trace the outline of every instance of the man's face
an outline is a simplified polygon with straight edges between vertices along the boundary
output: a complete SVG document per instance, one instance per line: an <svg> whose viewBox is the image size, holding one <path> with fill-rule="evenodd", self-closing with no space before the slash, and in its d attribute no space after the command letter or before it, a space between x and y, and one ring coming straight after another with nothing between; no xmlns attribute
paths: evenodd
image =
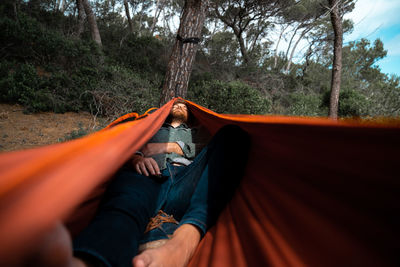
<svg viewBox="0 0 400 267"><path fill-rule="evenodd" d="M182 120L180 121L187 122L188 118L188 110L186 105L182 103L178 103L174 104L171 110L170 115L171 113L172 118Z"/></svg>

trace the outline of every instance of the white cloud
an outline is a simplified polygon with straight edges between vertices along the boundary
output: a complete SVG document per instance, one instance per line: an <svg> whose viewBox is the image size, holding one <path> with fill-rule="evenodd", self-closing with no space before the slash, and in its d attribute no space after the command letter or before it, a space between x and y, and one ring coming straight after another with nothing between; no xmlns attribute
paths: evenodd
<svg viewBox="0 0 400 267"><path fill-rule="evenodd" d="M400 0L358 0L353 11L345 16L346 19L351 19L354 24L354 28L353 32L345 37L345 43L363 38L374 39L380 36L380 30L387 28L400 23ZM399 37L386 43L385 41L385 49L389 50L389 55L399 54L400 46L395 44L400 44ZM308 44L304 39L298 45L294 61L301 61L303 58L303 54L308 46ZM286 51L288 44L288 40L282 40L278 49L280 51ZM275 42L278 38L278 32L271 35Z"/></svg>
<svg viewBox="0 0 400 267"><path fill-rule="evenodd" d="M400 1L396 0L358 0L354 9L351 13L346 15L345 18L351 19L354 23L354 30L351 34L346 37L346 40L353 40L374 35L378 31L383 28L387 28L400 23L400 18L399 14L400 10Z"/></svg>
<svg viewBox="0 0 400 267"><path fill-rule="evenodd" d="M400 33L395 36L389 41L384 44L384 48L388 50L388 56L400 56Z"/></svg>

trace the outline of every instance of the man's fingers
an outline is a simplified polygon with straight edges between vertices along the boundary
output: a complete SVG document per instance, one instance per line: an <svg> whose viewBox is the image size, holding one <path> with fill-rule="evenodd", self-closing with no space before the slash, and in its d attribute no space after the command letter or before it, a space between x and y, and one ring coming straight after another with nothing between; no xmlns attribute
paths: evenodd
<svg viewBox="0 0 400 267"><path fill-rule="evenodd" d="M142 174L142 173L139 167L139 163L136 163L135 166L134 166L137 172L137 173Z"/></svg>
<svg viewBox="0 0 400 267"><path fill-rule="evenodd" d="M140 164L140 168L141 170L143 175L148 176L149 176L149 174L144 163L143 162Z"/></svg>
<svg viewBox="0 0 400 267"><path fill-rule="evenodd" d="M149 174L154 175L160 175L161 173L158 165L156 161L152 158L142 158L142 159L135 163L134 166L137 173L147 176L149 176Z"/></svg>
<svg viewBox="0 0 400 267"><path fill-rule="evenodd" d="M161 174L159 167L156 161L152 158L150 158L150 161L154 169L156 174L159 175Z"/></svg>
<svg viewBox="0 0 400 267"><path fill-rule="evenodd" d="M145 161L145 165L148 171L153 175L154 175L156 174L152 163L150 159Z"/></svg>

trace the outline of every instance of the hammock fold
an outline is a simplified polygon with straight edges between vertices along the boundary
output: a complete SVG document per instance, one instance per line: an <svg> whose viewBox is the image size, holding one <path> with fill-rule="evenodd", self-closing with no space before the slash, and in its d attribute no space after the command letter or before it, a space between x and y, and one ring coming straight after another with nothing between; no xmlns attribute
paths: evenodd
<svg viewBox="0 0 400 267"><path fill-rule="evenodd" d="M361 124L354 121L332 121L328 119L248 115L232 115L218 114L187 100L189 108L198 121L213 134L226 124L237 124L250 134L252 144L244 178L234 197L221 215L217 223L204 237L189 266L393 266L400 264L399 252L400 226L399 214L400 192L400 127L396 125ZM73 235L85 227L95 213L100 198L113 174L156 133L168 115L174 99L154 112L141 117L137 114L122 117L103 130L81 139L34 149L0 154L0 265L18 264L18 260L32 247L42 234L59 220L64 221ZM120 123L126 119L132 117L137 120Z"/></svg>

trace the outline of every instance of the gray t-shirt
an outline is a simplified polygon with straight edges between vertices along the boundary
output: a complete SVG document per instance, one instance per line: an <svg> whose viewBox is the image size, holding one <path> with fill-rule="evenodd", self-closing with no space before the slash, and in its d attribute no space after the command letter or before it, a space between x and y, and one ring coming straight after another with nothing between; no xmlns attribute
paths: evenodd
<svg viewBox="0 0 400 267"><path fill-rule="evenodd" d="M161 170L166 168L166 162L173 163L177 163L183 165L189 165L195 157L207 143L210 136L204 127L197 127L189 128L186 124L182 124L175 128L168 123L164 123L160 129L149 141L149 143L158 143L175 142L181 147L184 154L183 156L175 153L164 154L160 154L152 156L158 164Z"/></svg>

